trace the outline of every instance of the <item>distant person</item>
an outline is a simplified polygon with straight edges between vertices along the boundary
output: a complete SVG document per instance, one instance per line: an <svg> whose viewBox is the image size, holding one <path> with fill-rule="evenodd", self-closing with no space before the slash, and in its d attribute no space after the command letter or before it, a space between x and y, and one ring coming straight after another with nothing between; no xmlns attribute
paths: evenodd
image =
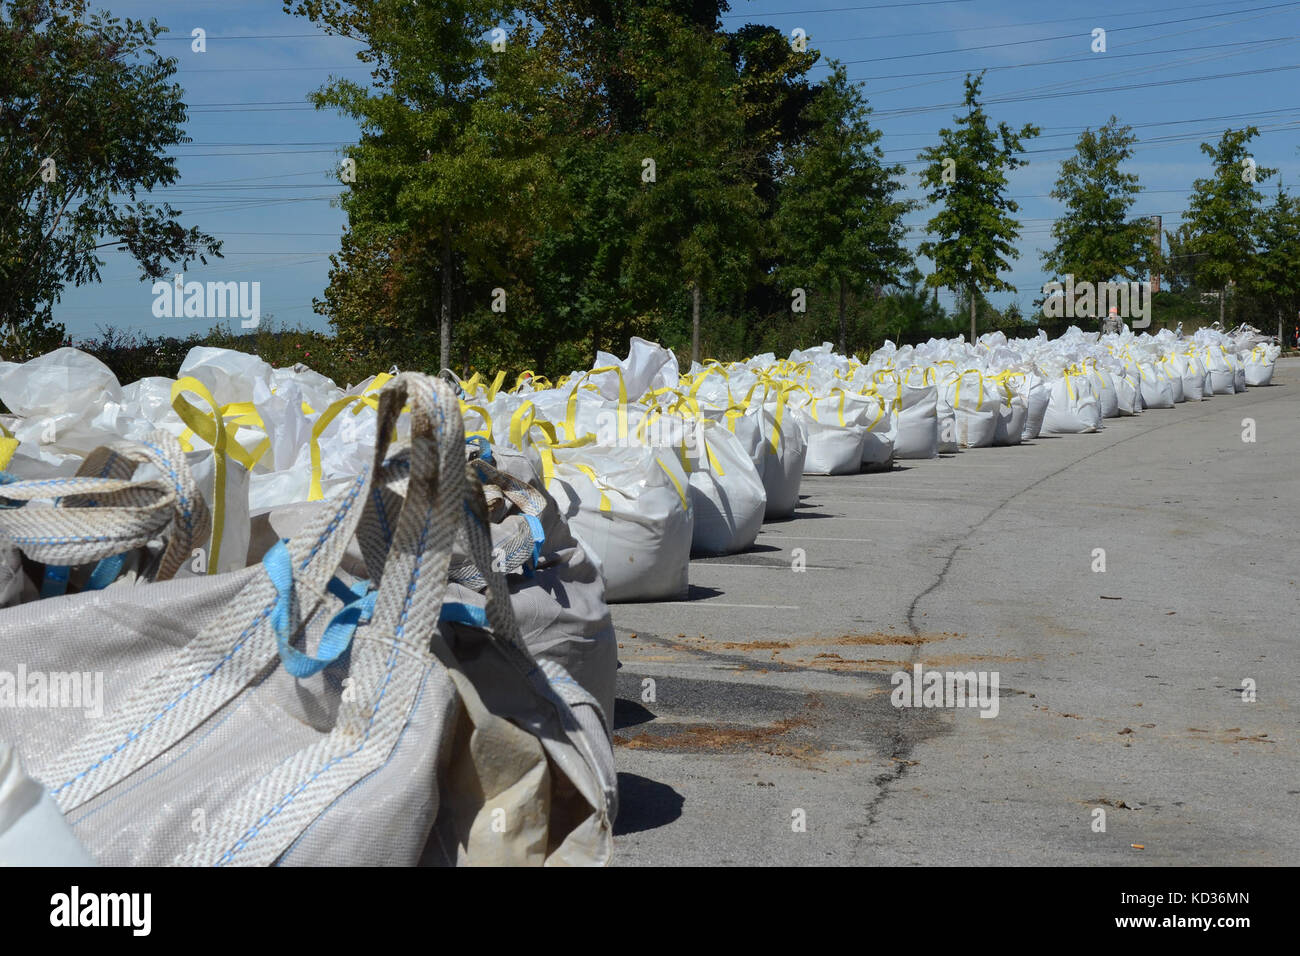
<svg viewBox="0 0 1300 956"><path fill-rule="evenodd" d="M1120 320L1117 307L1111 306L1107 317L1103 322L1101 330L1103 334L1120 334L1124 325Z"/></svg>

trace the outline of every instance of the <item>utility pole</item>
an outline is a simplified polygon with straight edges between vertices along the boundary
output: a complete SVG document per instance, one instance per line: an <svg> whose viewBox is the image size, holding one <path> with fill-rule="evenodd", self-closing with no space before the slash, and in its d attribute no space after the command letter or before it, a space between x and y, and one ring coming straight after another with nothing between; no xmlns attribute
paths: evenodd
<svg viewBox="0 0 1300 956"><path fill-rule="evenodd" d="M1154 248L1154 256L1152 260L1151 279L1151 290L1152 294L1159 292L1161 278L1158 264L1162 249L1162 216L1158 214L1150 217L1154 224L1153 244Z"/></svg>

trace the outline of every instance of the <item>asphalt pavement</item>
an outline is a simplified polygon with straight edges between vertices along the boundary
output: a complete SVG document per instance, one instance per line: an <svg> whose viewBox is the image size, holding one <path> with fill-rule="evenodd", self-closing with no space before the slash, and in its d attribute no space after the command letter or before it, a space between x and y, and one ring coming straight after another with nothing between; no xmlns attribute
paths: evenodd
<svg viewBox="0 0 1300 956"><path fill-rule="evenodd" d="M1016 447L969 450L934 460L900 462L888 473L804 479L795 518L765 524L754 549L743 554L691 561L689 600L614 606L621 662L615 722L621 805L614 858L617 864L1115 865L1300 863L1300 599L1300 359L1283 359L1272 386L1106 422L1100 434L1043 437ZM996 708L895 706L895 673L997 677Z"/></svg>

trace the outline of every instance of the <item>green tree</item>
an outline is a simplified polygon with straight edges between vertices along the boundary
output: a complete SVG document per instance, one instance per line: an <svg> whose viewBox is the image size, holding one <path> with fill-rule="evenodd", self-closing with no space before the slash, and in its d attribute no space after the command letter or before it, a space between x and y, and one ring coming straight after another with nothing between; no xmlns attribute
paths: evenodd
<svg viewBox="0 0 1300 956"><path fill-rule="evenodd" d="M333 107L359 121L362 139L348 154L356 165L355 181L343 198L355 250L389 246L384 253L405 263L396 275L402 300L419 303L414 312L402 309L395 333L412 335L436 325L439 331L439 363L450 366L453 329L468 277L503 276L508 272L499 250L529 228L532 217L545 213L548 182L546 152L541 146L548 124L544 105L558 77L544 75L527 23L512 23L513 5L489 0L451 0L440 4L409 3L404 0L285 0L285 9L366 44L357 57L373 66L371 86L337 79L312 96L318 107ZM345 326L357 317L351 312L330 314L335 325ZM503 49L494 49L506 30L510 26ZM328 314L329 294L317 309ZM349 268L351 260L343 258L338 267Z"/></svg>
<svg viewBox="0 0 1300 956"><path fill-rule="evenodd" d="M1024 140L1037 136L1040 129L1029 123L1016 132L1003 121L993 128L979 100L982 76L965 76L965 114L955 116L955 129L941 128L939 145L927 148L917 157L927 165L921 172L921 184L928 189L926 200L942 207L926 225L927 233L937 239L923 241L917 251L935 262L935 271L926 279L930 285L968 293L972 342L976 336L976 297L982 291L1017 291L999 276L1018 255L1015 244L1019 237L1018 204L1006 195L1007 172L1027 164L1017 156Z"/></svg>
<svg viewBox="0 0 1300 956"><path fill-rule="evenodd" d="M64 329L51 318L64 286L99 282L102 263L96 252L111 245L125 249L140 266L142 280L162 278L169 265L220 256L220 242L195 227L182 227L177 209L137 198L139 194L174 184L179 175L168 148L189 140L183 131L187 116L180 85L170 82L177 60L160 56L153 46L163 28L154 21L120 20L101 10L89 15L87 0L0 0L0 149L0 346L10 352L39 353L61 341Z"/></svg>
<svg viewBox="0 0 1300 956"><path fill-rule="evenodd" d="M833 289L838 298L839 352L847 353L847 295L870 287L899 284L902 270L911 262L910 254L904 244L906 230L901 218L916 204L895 197L904 188L897 178L904 172L901 165L885 166L879 142L882 134L867 123L870 110L857 87L849 82L842 64L831 61L831 75L808 107L813 133L788 151L790 173L782 185L775 223L786 251L784 273L794 285Z"/></svg>
<svg viewBox="0 0 1300 956"><path fill-rule="evenodd" d="M1213 172L1210 177L1195 180L1187 214L1178 232L1179 243L1185 253L1195 257L1194 279L1202 288L1218 290L1219 318L1223 321L1227 288L1233 284L1250 284L1254 278L1257 219L1262 203L1262 194L1256 185L1277 171L1258 166L1247 152L1248 143L1259 134L1255 127L1249 126L1241 130L1225 130L1217 145L1202 142L1200 150L1212 159Z"/></svg>
<svg viewBox="0 0 1300 956"><path fill-rule="evenodd" d="M692 361L699 361L700 313L704 296L713 291L723 296L753 277L761 237L763 207L752 178L752 150L744 140L743 101L732 65L719 35L685 24L659 10L649 9L634 22L639 36L634 48L645 53L635 69L644 106L645 131L635 138L644 158L653 161L653 182L644 175L640 194L633 204L634 233L630 248L632 277L643 288L661 287L669 295L684 287L692 293Z"/></svg>
<svg viewBox="0 0 1300 956"><path fill-rule="evenodd" d="M1295 322L1300 311L1300 199L1284 190L1279 183L1273 202L1257 216L1255 242L1258 256L1248 291L1277 323L1279 340L1283 337L1282 321Z"/></svg>
<svg viewBox="0 0 1300 956"><path fill-rule="evenodd" d="M904 281L883 300L882 318L880 329L881 334L899 344L928 337L946 335L955 331L952 321L939 302L936 289L926 283L924 275L914 265L904 277Z"/></svg>
<svg viewBox="0 0 1300 956"><path fill-rule="evenodd" d="M1145 271L1150 229L1145 219L1129 219L1132 206L1141 191L1137 174L1122 171L1122 164L1132 157L1132 145L1137 141L1130 128L1113 116L1097 130L1085 129L1077 142L1075 155L1063 161L1051 196L1065 204L1065 213L1052 224L1053 247L1043 256L1044 264L1057 278L1069 274L1079 279L1100 284L1120 278L1135 280Z"/></svg>

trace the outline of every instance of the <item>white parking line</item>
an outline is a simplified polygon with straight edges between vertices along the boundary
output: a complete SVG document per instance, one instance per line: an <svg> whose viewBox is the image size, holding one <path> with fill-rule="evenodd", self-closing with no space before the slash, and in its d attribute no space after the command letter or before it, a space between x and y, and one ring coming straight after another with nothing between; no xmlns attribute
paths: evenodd
<svg viewBox="0 0 1300 956"><path fill-rule="evenodd" d="M751 569L756 568L778 570L790 573L791 567L785 564L777 565L747 564L720 563L696 559L692 563L692 567L708 567L741 568ZM826 566L807 566L802 570L834 570L836 569Z"/></svg>
<svg viewBox="0 0 1300 956"><path fill-rule="evenodd" d="M741 604L720 603L696 600L697 601L674 601L652 602L656 605L669 605L692 606L726 608L762 609L787 609L798 610L800 606L787 605Z"/></svg>
<svg viewBox="0 0 1300 956"><path fill-rule="evenodd" d="M819 537L804 535L775 534L770 532L764 532L762 533L794 540L829 541L862 542L875 542L879 539L855 538L833 537Z"/></svg>
<svg viewBox="0 0 1300 956"><path fill-rule="evenodd" d="M826 515L818 513L815 517L818 520L822 519L842 521L900 522L906 522L913 519L901 517L861 517L857 518L834 515ZM793 520L798 520L802 517L814 517L796 515ZM781 533L778 531L769 531L763 529L765 533Z"/></svg>

